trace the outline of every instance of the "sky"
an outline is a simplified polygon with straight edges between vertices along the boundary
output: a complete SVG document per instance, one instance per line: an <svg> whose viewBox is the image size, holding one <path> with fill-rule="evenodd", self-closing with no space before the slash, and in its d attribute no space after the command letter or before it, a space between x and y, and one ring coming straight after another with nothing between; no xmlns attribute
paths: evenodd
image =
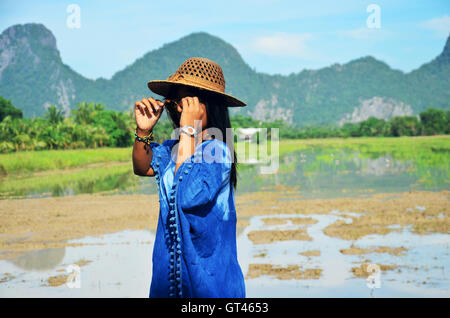
<svg viewBox="0 0 450 318"><path fill-rule="evenodd" d="M401 71L408 72L431 60L441 52L450 33L450 0L399 0L379 1L347 0L281 1L271 0L181 1L162 1L70 0L0 0L0 32L15 24L42 23L55 35L63 62L85 77L93 79L101 77L108 78L148 52L160 48L163 44L175 41L193 32L202 31L221 38L235 47L248 65L258 72L286 75L308 69L317 69L337 63L342 64L361 57L370 55Z"/></svg>

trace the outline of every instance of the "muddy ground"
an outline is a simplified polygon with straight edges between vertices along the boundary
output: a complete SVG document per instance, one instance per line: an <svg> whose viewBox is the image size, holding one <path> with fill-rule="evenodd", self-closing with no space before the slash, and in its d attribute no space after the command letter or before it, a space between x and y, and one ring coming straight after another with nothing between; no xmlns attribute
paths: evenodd
<svg viewBox="0 0 450 318"><path fill-rule="evenodd" d="M263 244L287 240L312 240L307 231L307 227L316 223L309 215L340 213L351 219L351 223L339 220L324 229L326 235L347 240L356 240L369 234L386 234L392 231L400 231L407 226L414 234L450 233L450 212L449 203L450 191L432 192L419 191L403 193L371 195L365 198L304 199L298 192L260 192L236 196L236 207L238 215L238 229L242 229L249 225L248 219L252 216L261 215L274 216L263 220L265 225L301 225L305 228L258 231L252 231L247 234L253 244ZM95 194L49 198L0 201L0 259L15 258L25 251L58 247L80 245L67 242L68 240L128 230L156 229L158 217L159 202L157 195L126 195L104 196ZM247 278L269 275L282 279L320 279L321 270L296 267L279 267L269 264L250 264ZM353 244L350 248L340 250L341 254L356 255L375 253L388 253L394 255L404 255L408 250L401 246L392 248L384 246L369 248L361 248ZM351 269L355 277L366 277L366 263ZM65 279L64 274L48 279L48 286L59 286ZM320 256L320 250L306 251L301 255L311 257ZM302 218L277 218L277 214L306 215ZM382 271L395 269L381 266ZM10 279L5 276L2 280ZM260 257L265 257L263 252Z"/></svg>

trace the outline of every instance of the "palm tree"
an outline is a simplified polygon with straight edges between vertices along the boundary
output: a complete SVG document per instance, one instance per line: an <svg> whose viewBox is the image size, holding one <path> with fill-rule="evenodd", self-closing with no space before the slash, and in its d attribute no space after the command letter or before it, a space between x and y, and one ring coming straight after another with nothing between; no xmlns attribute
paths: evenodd
<svg viewBox="0 0 450 318"><path fill-rule="evenodd" d="M49 106L46 113L45 114L45 118L52 124L57 124L63 121L65 116L64 117L64 112L61 108L60 110L56 105L53 105Z"/></svg>
<svg viewBox="0 0 450 318"><path fill-rule="evenodd" d="M111 118L115 124L115 130L111 134L116 141L116 146L123 147L130 146L130 142L131 138L130 137L133 130L130 117L126 112L114 112L111 116Z"/></svg>
<svg viewBox="0 0 450 318"><path fill-rule="evenodd" d="M31 142L31 138L26 134L18 134L13 138L13 142L15 142L16 148L17 151L22 150L27 150L29 144L30 146Z"/></svg>
<svg viewBox="0 0 450 318"><path fill-rule="evenodd" d="M10 128L12 124L12 117L10 116L6 116L0 124L0 140L8 140L8 137L10 137Z"/></svg>
<svg viewBox="0 0 450 318"><path fill-rule="evenodd" d="M72 110L72 114L74 118L75 123L83 125L87 125L92 124L97 113L102 111L106 108L103 104L99 103L92 103L82 102L77 104L77 109Z"/></svg>

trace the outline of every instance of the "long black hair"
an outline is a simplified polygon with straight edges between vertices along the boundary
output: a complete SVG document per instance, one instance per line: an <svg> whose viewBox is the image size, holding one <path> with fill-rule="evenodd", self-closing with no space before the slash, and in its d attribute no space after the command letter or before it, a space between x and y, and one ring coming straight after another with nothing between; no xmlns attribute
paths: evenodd
<svg viewBox="0 0 450 318"><path fill-rule="evenodd" d="M227 127L231 132L231 124L228 107L224 105L212 94L204 90L198 90L194 88L189 88L187 91L188 95L181 96L173 92L168 95L167 99L179 99L185 96L197 96L200 102L206 105L207 119L207 127L204 128L215 128L221 131L223 140L229 148L231 154L233 154L233 160L230 175L230 183L236 191L237 181L237 163L238 165L237 155L234 148L234 133L227 133ZM171 108L166 108L167 115L175 129L180 127L180 119L181 117L176 108L170 109ZM227 140L231 138L233 140Z"/></svg>

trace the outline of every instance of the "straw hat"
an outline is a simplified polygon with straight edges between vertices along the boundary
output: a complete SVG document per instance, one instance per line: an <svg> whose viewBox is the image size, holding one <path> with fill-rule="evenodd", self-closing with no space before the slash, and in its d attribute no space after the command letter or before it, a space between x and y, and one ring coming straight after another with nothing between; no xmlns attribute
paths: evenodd
<svg viewBox="0 0 450 318"><path fill-rule="evenodd" d="M151 91L159 95L166 97L171 96L179 90L182 86L186 86L197 89L201 92L211 95L218 100L225 106L235 107L246 106L244 102L231 95L225 93L225 81L222 69L218 64L206 58L198 57L193 57L188 59L180 66L176 72L168 77L167 80L155 80L148 82L148 86Z"/></svg>

